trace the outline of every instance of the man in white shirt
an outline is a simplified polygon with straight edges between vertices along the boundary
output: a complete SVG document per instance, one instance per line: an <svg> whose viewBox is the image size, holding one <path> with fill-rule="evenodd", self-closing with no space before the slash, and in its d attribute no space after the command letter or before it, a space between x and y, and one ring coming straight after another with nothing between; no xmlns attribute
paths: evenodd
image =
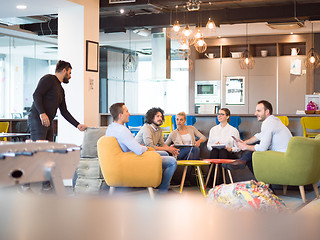
<svg viewBox="0 0 320 240"><path fill-rule="evenodd" d="M280 119L271 114L273 111L271 103L265 100L262 100L257 103L255 115L257 118L257 120L262 122L261 128L261 132L256 134L248 140L244 141L240 140L236 143L240 150L246 150L251 151L242 156L239 160L237 160L231 164L223 164L223 168L224 167L231 170L240 168L244 168L246 164L253 173L252 162L252 153L255 151L265 151L269 150L282 152L286 152L289 141L291 139L292 135L288 128L282 123Z"/></svg>

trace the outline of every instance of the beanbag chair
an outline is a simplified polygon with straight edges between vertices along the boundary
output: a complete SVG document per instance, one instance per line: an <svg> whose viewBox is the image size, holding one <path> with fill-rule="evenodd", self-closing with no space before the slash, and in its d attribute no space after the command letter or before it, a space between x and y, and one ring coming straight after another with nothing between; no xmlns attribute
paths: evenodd
<svg viewBox="0 0 320 240"><path fill-rule="evenodd" d="M254 180L250 180L252 181L247 181L230 184L222 184L217 186L209 191L208 197L208 201L222 207L233 209L246 209L262 211L269 211L271 210L277 212L286 212L288 209L283 201L275 195L273 194L272 190L269 189L265 183L261 182L257 182Z"/></svg>

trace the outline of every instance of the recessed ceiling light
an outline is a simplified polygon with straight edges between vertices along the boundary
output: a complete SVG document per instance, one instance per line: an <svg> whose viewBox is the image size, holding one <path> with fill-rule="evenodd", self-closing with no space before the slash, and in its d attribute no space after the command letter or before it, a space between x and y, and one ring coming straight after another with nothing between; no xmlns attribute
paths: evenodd
<svg viewBox="0 0 320 240"><path fill-rule="evenodd" d="M292 35L293 33L294 32L289 33Z"/></svg>
<svg viewBox="0 0 320 240"><path fill-rule="evenodd" d="M219 36L216 37L221 38L220 34Z"/></svg>
<svg viewBox="0 0 320 240"><path fill-rule="evenodd" d="M120 9L120 13L123 14L124 13L124 9Z"/></svg>
<svg viewBox="0 0 320 240"><path fill-rule="evenodd" d="M27 8L27 6L25 5L17 5L16 8L20 10L23 10Z"/></svg>

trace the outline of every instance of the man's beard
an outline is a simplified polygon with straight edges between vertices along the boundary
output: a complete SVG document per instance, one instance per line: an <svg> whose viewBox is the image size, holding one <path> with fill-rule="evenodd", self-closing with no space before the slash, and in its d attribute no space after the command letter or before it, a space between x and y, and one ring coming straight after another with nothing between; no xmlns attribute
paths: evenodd
<svg viewBox="0 0 320 240"><path fill-rule="evenodd" d="M152 123L158 127L161 126L163 122L161 120L161 123L159 124L155 122Z"/></svg>
<svg viewBox="0 0 320 240"><path fill-rule="evenodd" d="M66 74L63 79L63 83L68 84L69 82L69 78L68 80L67 74Z"/></svg>

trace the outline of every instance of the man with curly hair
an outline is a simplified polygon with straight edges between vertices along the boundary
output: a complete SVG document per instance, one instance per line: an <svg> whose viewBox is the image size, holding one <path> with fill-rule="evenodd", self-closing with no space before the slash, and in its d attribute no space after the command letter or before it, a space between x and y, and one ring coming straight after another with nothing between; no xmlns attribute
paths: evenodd
<svg viewBox="0 0 320 240"><path fill-rule="evenodd" d="M162 151L159 153L162 155L167 155L166 152L170 152L173 156L177 156L179 153L179 149L175 148L176 147L166 145L164 142L163 137L162 130L160 127L162 124L164 120L164 111L160 108L150 108L152 109L148 110L145 116L145 123L138 133L135 138L142 145L143 145L154 148L158 151Z"/></svg>

